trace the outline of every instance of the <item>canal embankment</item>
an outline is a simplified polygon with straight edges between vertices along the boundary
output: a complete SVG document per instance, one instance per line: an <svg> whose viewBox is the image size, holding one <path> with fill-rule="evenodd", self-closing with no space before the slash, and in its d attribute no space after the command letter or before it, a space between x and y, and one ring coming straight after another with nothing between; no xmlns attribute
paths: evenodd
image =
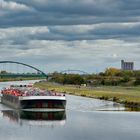
<svg viewBox="0 0 140 140"><path fill-rule="evenodd" d="M0 82L4 82L15 81L20 81L33 80L40 80L44 79L45 81L45 78L40 78L42 77L38 78L40 77L16 77L14 78L0 78Z"/></svg>
<svg viewBox="0 0 140 140"><path fill-rule="evenodd" d="M99 99L104 100L112 101L123 104L127 107L136 108L140 108L140 86L125 87L123 86L108 86L90 87L86 87L71 85L64 85L56 84L48 82L36 82L34 85L34 86L39 88L44 89L54 90L58 92L62 92L68 94L74 95L87 97Z"/></svg>

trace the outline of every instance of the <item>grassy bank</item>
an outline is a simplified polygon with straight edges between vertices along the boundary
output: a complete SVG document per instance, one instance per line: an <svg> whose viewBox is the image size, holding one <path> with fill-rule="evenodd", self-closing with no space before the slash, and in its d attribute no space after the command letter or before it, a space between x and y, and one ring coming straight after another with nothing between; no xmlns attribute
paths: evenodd
<svg viewBox="0 0 140 140"><path fill-rule="evenodd" d="M61 92L66 92L64 93L75 95L88 97L100 99L107 100L116 101L114 102L122 103L129 107L140 107L140 86L130 87L112 86L111 86L91 87L82 87L76 86L62 85L58 85L50 83L44 82L39 82L34 84L35 87L40 87L38 88L44 89L48 88L49 90L53 90Z"/></svg>
<svg viewBox="0 0 140 140"><path fill-rule="evenodd" d="M42 79L42 78L28 77L18 77L16 78L0 78L0 82L4 82L13 81L18 81L31 80L35 80Z"/></svg>

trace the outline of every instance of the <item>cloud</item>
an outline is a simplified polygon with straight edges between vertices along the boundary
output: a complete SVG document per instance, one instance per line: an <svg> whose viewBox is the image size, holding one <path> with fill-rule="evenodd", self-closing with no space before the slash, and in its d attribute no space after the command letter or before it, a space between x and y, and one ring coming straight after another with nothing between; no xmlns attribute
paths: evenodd
<svg viewBox="0 0 140 140"><path fill-rule="evenodd" d="M107 39L111 39L130 40L133 42L137 42L138 39L139 41L140 31L139 33L140 23L102 23L102 24L82 25L53 26L43 26L23 27L19 27L1 28L0 31L0 35L1 33L0 40L0 44L22 44L20 45L26 44L30 41L35 40L64 40L68 41L83 40L92 40Z"/></svg>
<svg viewBox="0 0 140 140"><path fill-rule="evenodd" d="M15 44L15 45L20 44L20 45L25 44L29 41L33 39L31 38L35 38L36 35L44 34L44 33L48 34L49 32L49 31L48 27L43 27L37 26L39 27L21 27L5 28L0 29L0 35L1 33L0 40L1 42L0 43L1 45L4 44L10 45ZM23 49L22 46L21 48ZM36 38L37 40L37 37Z"/></svg>
<svg viewBox="0 0 140 140"><path fill-rule="evenodd" d="M21 3L17 3L13 1L10 1L0 0L0 10L3 11L1 10L7 11L5 10L12 11L26 11L31 10L30 7L29 7L26 5Z"/></svg>
<svg viewBox="0 0 140 140"><path fill-rule="evenodd" d="M111 67L112 66L120 68L120 60L122 59L134 61L138 63L139 65L139 53L135 53L138 49L139 51L140 41L136 43L134 42L127 42L122 40L114 39L103 39L101 40L94 40L72 41L64 41L60 40L58 41L36 40L29 41L26 45L7 45L3 47L1 45L1 53L0 51L1 60L16 60L30 64L40 67L45 64L47 66L47 70L48 72L58 70L67 69L71 68L72 69L79 69L91 72L96 71L98 68L98 72L103 70L107 67ZM8 48L12 47L12 51ZM24 46L25 47L27 48L23 50ZM138 68L137 65L136 68ZM116 56L117 53L117 58Z"/></svg>
<svg viewBox="0 0 140 140"><path fill-rule="evenodd" d="M84 25L88 25L98 23L102 23L123 22L140 22L139 16L140 14L140 10L137 6L140 5L140 3L138 0L134 0L133 2L129 0L116 0L118 1L112 0L76 0L78 1L72 0L40 0L41 1L33 0L28 1L26 0L19 0L7 1L1 0L3 7L10 10L7 15L2 16L2 14L1 14L1 19L0 25L1 27L16 26L39 26L39 25L43 26L50 25L79 25L83 24ZM15 13L16 10L20 11L20 14ZM2 13L4 12L4 8L2 8L1 12Z"/></svg>
<svg viewBox="0 0 140 140"><path fill-rule="evenodd" d="M140 1L138 0L76 0L29 0L0 0L0 58L6 60L16 60L34 64L40 66L41 64L45 64L49 65L49 71L65 68L79 69L89 71L103 70L107 67L112 66L120 67L120 60L123 59L134 61L139 65L139 61L140 57L138 52L140 52L140 31L139 33L140 25L140 8L139 10Z"/></svg>

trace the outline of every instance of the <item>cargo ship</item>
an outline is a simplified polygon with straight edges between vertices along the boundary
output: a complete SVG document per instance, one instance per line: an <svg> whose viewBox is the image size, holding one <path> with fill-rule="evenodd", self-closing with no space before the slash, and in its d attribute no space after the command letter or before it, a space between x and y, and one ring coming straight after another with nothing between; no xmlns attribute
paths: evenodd
<svg viewBox="0 0 140 140"><path fill-rule="evenodd" d="M35 88L31 85L11 85L9 88L5 88L1 90L2 97L1 98L1 103L5 104L6 105L15 109L23 109L28 110L35 109L39 111L43 111L50 109L62 109L64 110L66 106L66 99L65 94L56 92L52 90L53 91L45 90L40 90L42 89Z"/></svg>

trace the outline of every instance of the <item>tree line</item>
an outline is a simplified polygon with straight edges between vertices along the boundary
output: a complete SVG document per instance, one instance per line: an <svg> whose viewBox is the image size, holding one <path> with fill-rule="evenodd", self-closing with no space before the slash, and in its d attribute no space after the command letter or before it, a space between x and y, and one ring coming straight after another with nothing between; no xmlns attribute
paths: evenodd
<svg viewBox="0 0 140 140"><path fill-rule="evenodd" d="M96 73L86 75L74 74L60 73L56 72L49 74L51 75L51 79L50 77L49 81L58 83L63 84L68 84L79 85L84 84L97 86L98 85L108 85L115 86L119 85L126 86L140 85L140 70L134 71L126 71L115 68L108 68L103 72L99 72L101 73L95 74Z"/></svg>

